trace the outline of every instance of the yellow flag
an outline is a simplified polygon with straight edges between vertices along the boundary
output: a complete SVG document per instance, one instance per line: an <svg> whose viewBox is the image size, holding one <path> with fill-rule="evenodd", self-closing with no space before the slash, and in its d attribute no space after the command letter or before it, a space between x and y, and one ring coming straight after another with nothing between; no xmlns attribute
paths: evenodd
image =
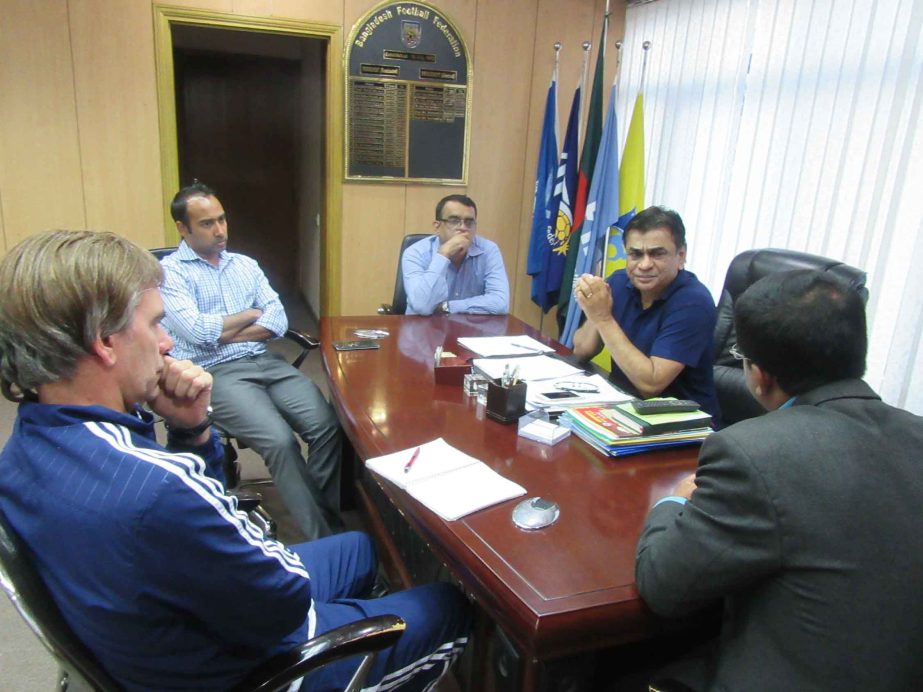
<svg viewBox="0 0 923 692"><path fill-rule="evenodd" d="M639 212L645 208L644 199L644 134L643 111L643 94L639 92L636 99L620 167L620 215L634 209Z"/></svg>
<svg viewBox="0 0 923 692"><path fill-rule="evenodd" d="M637 212L644 209L644 141L643 94L639 91L635 103L619 171L620 179L619 213L624 214L634 209ZM621 233L612 231L606 251L606 266L604 275L608 277L615 271L625 268L627 263ZM610 371L611 359L608 351L605 347L592 361L606 371Z"/></svg>

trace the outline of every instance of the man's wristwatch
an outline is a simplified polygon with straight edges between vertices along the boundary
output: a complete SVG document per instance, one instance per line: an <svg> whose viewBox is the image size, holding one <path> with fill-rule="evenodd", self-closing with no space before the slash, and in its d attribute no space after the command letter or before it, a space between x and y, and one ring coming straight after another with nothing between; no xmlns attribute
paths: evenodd
<svg viewBox="0 0 923 692"><path fill-rule="evenodd" d="M213 411L211 405L206 408L206 418L199 424L190 428L184 428L166 425L170 438L178 442L191 442L197 438L207 429L213 424Z"/></svg>
<svg viewBox="0 0 923 692"><path fill-rule="evenodd" d="M448 301L443 301L434 309L433 314L448 314L449 311L448 306Z"/></svg>

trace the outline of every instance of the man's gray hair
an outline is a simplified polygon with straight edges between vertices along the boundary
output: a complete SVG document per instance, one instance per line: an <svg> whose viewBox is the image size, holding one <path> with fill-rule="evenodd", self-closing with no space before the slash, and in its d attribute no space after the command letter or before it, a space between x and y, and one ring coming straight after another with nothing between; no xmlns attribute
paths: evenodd
<svg viewBox="0 0 923 692"><path fill-rule="evenodd" d="M15 401L33 397L36 386L70 378L74 375L80 358L91 353L96 338L105 338L122 330L130 323L143 291L160 285L164 273L152 254L124 238L108 232L55 230L44 232L28 238L16 246L0 262L0 387L6 398Z"/></svg>

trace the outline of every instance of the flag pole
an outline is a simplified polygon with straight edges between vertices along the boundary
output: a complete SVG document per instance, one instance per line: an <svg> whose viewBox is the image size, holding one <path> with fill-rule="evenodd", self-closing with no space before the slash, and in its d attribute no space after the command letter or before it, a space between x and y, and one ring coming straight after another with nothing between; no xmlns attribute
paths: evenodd
<svg viewBox="0 0 923 692"><path fill-rule="evenodd" d="M606 279L605 274L608 258L608 251L611 233L611 225L608 225L605 232L605 237L603 247L603 256L599 266L597 275L601 278ZM617 52L615 74L613 81L613 87L617 84L619 75L621 60L622 41L620 40L614 43Z"/></svg>
<svg viewBox="0 0 923 692"><path fill-rule="evenodd" d="M617 52L615 69L615 73L613 81L613 85L617 85L619 78L622 57L621 53L623 41L619 40L614 43Z"/></svg>
<svg viewBox="0 0 923 692"><path fill-rule="evenodd" d="M554 62L552 80L553 83L557 83L559 75L560 52L563 44L558 40L553 44L554 54ZM558 129L558 121L556 116L554 120L555 140L556 142L560 141L560 135ZM543 332L543 327L545 312L540 310L539 332ZM554 109L557 111L557 99L555 99ZM555 157L559 153L555 151Z"/></svg>
<svg viewBox="0 0 923 692"><path fill-rule="evenodd" d="M583 49L583 60L580 84L581 94L581 105L580 109L581 115L584 111L586 95L586 83L589 53L592 44L588 41L584 41L582 45ZM578 122L578 143L582 141L583 133L583 120L581 116Z"/></svg>
<svg viewBox="0 0 923 692"><path fill-rule="evenodd" d="M643 53L642 71L639 90L643 90L645 85L648 61L648 53L652 43L650 40L645 40L642 45Z"/></svg>

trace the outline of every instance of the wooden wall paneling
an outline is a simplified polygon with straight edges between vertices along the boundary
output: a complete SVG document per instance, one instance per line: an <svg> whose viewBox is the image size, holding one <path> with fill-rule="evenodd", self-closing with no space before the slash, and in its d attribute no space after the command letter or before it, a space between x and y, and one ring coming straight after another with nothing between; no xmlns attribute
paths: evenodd
<svg viewBox="0 0 923 692"><path fill-rule="evenodd" d="M151 0L152 5L155 4L168 5L176 7L190 8L210 11L231 13L235 11L234 6L234 0L178 0L174 1L170 0Z"/></svg>
<svg viewBox="0 0 923 692"><path fill-rule="evenodd" d="M480 231L499 245L511 283L511 294L516 294L516 277L521 271L518 255L518 240L523 219L520 198L523 187L524 165L529 117L537 4L532 0L517 0L508 4L481 2L478 7L476 45L477 49L474 69L477 88L472 116L470 194L479 203Z"/></svg>
<svg viewBox="0 0 923 692"><path fill-rule="evenodd" d="M27 236L51 228L82 228L86 227L70 44L66 5L54 0L4 0L0 25L0 120L0 191L4 253Z"/></svg>
<svg viewBox="0 0 923 692"><path fill-rule="evenodd" d="M413 185L407 187L406 195L407 205L404 227L404 235L412 233L428 233L433 231L432 224L435 217L435 206L439 200L448 195L455 194L467 194L467 188L463 186L431 185ZM475 199L474 201L480 206L480 200Z"/></svg>
<svg viewBox="0 0 923 692"><path fill-rule="evenodd" d="M274 16L285 17L315 21L325 22L333 24L342 25L343 21L343 0L272 0L272 12Z"/></svg>
<svg viewBox="0 0 923 692"><path fill-rule="evenodd" d="M126 3L115 0L86 0L68 4L73 45L77 107L88 224L92 227L112 230L144 246L155 247L163 244L164 214L161 192L158 118L153 43L153 24L150 4L137 2Z"/></svg>
<svg viewBox="0 0 923 692"><path fill-rule="evenodd" d="M343 186L341 262L342 289L339 314L346 315L375 314L376 309L382 302L389 303L393 294L395 270L395 250L404 234L403 221L406 209L404 185L352 184Z"/></svg>
<svg viewBox="0 0 923 692"><path fill-rule="evenodd" d="M264 17L274 16L273 8L274 4L273 0L233 0L232 7L232 12L237 15L245 16Z"/></svg>

